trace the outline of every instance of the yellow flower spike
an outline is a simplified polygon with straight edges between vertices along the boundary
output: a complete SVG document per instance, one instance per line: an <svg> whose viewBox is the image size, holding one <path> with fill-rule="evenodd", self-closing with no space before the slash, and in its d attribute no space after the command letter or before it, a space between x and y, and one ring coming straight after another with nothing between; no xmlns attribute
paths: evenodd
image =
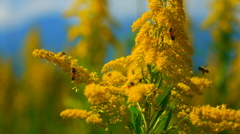
<svg viewBox="0 0 240 134"><path fill-rule="evenodd" d="M104 65L101 72L104 73L105 73L109 70L108 69L112 68L112 69L117 66L126 66L126 65L131 63L129 62L130 63L126 63L127 59L128 58L122 57L117 60L113 60L109 62Z"/></svg>
<svg viewBox="0 0 240 134"><path fill-rule="evenodd" d="M224 130L233 130L237 131L240 130L240 123L239 119L240 115L240 111L238 110L228 109L227 110L226 105L223 105L215 107L211 107L210 105L208 105L204 106L194 107L190 113L186 116L189 116L189 118L192 124L198 126L196 127L200 127L206 131L215 132L220 132Z"/></svg>
<svg viewBox="0 0 240 134"><path fill-rule="evenodd" d="M88 123L92 123L94 124L99 123L97 124L101 123L102 123L102 119L101 119L99 114L95 114L91 111L87 112L86 110L72 109L67 109L63 111L60 113L60 117L61 116L64 118L71 118L75 119L78 118L82 119L86 119L87 124Z"/></svg>
<svg viewBox="0 0 240 134"><path fill-rule="evenodd" d="M78 118L83 119L87 118L88 115L86 110L72 109L67 109L63 111L60 113L60 117L61 116L65 118L74 118L74 119Z"/></svg>
<svg viewBox="0 0 240 134"><path fill-rule="evenodd" d="M193 52L192 48L187 41L187 37L183 29L183 24L185 17L182 5L182 1L178 1L174 0L168 3L170 6L166 6L164 3L157 0L151 0L149 6L151 10L145 14L151 14L151 18L144 18L145 13L135 22L134 22L132 26L134 31L139 28L139 32L135 40L137 48L132 52L132 55L138 55L140 62L143 57L146 64L152 63L154 61L156 66L159 67L159 71L165 72L168 76L173 78L180 79L192 75L192 71L191 71L190 67L192 63L190 57ZM175 70L180 69L185 71L176 72ZM171 28L173 30L170 36L169 33ZM173 63L177 65L176 67L172 67ZM149 19L153 22L148 21ZM174 34L174 38L172 37Z"/></svg>
<svg viewBox="0 0 240 134"><path fill-rule="evenodd" d="M74 77L74 81L73 81L75 85L85 83L91 83L98 79L95 73L94 73L90 75L87 69L83 68L82 66L78 66L77 64L77 60L76 59L72 59L69 55L68 58L66 58L63 56L58 56L61 54L54 54L53 52L44 50L45 49L37 49L33 51L33 56L46 59L46 60L51 62L55 65L61 68L62 68L63 72L67 73L65 72L73 73L72 70L72 68L76 68L74 69L76 70L72 77Z"/></svg>

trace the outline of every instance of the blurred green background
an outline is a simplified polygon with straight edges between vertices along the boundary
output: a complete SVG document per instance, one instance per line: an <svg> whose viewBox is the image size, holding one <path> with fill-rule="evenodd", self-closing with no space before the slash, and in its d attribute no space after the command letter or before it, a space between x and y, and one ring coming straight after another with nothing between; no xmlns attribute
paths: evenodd
<svg viewBox="0 0 240 134"><path fill-rule="evenodd" d="M48 1L44 0L42 2L25 0L5 1L1 0L0 6L0 45L0 133L16 134L36 134L40 133L63 134L74 134L105 133L103 128L86 123L77 119L61 119L60 112L68 108L76 108L89 110L89 105L83 93L84 85L78 87L83 90L76 92L70 89L75 86L71 83L70 71L68 74L61 73L61 69L43 60L33 57L32 53L34 49L39 49L43 48L55 52L63 51L67 54L79 60L78 64L87 68L91 71L96 71L100 75L101 66L108 61L120 56L124 56L129 54L134 43L135 34L131 32L131 23L139 17L143 11L148 10L146 1L142 0L125 1L119 2L112 0L89 0L93 3L89 5L85 4L84 8L77 8L77 0L68 0L59 2L55 0ZM210 2L194 0L186 0L185 5L188 19L187 20L186 29L189 35L190 41L193 45L195 53L192 57L194 65L193 68L195 74L201 77L206 77L213 81L213 88L205 92L205 96L197 96L191 103L192 105L205 104L210 104L214 106L224 103L231 108L240 109L240 102L238 98L240 83L239 66L240 68L240 52L238 39L240 38L239 29L239 1L217 0L211 0ZM206 65L211 73L203 75L197 71L197 67ZM115 132L120 134L126 132L123 125L112 125Z"/></svg>

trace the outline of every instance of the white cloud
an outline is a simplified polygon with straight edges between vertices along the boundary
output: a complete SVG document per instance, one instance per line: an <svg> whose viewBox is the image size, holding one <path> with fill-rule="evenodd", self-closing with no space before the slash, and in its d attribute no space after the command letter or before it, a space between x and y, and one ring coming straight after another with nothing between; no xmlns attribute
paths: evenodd
<svg viewBox="0 0 240 134"><path fill-rule="evenodd" d="M0 5L0 29L3 27L7 27L8 24L12 22L10 15L13 14L10 12L12 12L10 7L11 7L9 2L4 2L6 3L1 2Z"/></svg>
<svg viewBox="0 0 240 134"><path fill-rule="evenodd" d="M207 4L209 3L206 3L210 1L207 0L186 0L187 4L186 2L186 10L191 17L192 18L203 18L207 15L209 10L208 9Z"/></svg>
<svg viewBox="0 0 240 134"><path fill-rule="evenodd" d="M3 1L0 1L0 29L6 29L13 28L17 26L21 25L39 17L43 16L47 14L54 13L61 13L71 5L71 1L73 0L21 0L16 2L10 1L5 1L7 0Z"/></svg>
<svg viewBox="0 0 240 134"><path fill-rule="evenodd" d="M142 13L148 10L147 5L147 1L145 0L109 0L109 6L111 13L112 14L116 16L114 17L121 18L128 18L137 17Z"/></svg>

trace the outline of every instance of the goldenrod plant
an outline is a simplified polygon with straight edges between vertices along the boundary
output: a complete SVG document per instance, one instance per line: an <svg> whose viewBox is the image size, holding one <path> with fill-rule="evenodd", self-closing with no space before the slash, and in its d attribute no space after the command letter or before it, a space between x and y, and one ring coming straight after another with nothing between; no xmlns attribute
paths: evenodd
<svg viewBox="0 0 240 134"><path fill-rule="evenodd" d="M113 48L116 52L116 57L123 53L121 53L122 46L113 33L110 28L116 28L117 24L109 13L107 6L108 6L108 0L74 0L72 6L63 14L67 17L74 17L78 19L78 23L70 27L68 34L68 39L72 41L79 39L77 44L71 49L72 53L78 56L82 59L84 59L82 62L86 64L90 64L94 65L90 68L100 69L103 64L106 52L107 52L107 48Z"/></svg>
<svg viewBox="0 0 240 134"><path fill-rule="evenodd" d="M212 92L209 92L213 95L208 99L212 98L211 99L212 104L217 105L224 103L228 103L230 107L237 108L235 101L238 100L238 97L233 98L232 95L237 94L236 92L231 92L235 89L229 87L234 80L230 78L235 74L229 70L232 68L231 63L234 57L235 51L238 44L237 42L239 34L239 28L240 21L239 14L240 0L213 0L209 2L210 8L210 12L203 23L203 27L206 29L209 28L212 35L213 42L212 40L212 48L211 46L209 57L207 62L208 66L212 73L213 74L208 77L214 81Z"/></svg>
<svg viewBox="0 0 240 134"><path fill-rule="evenodd" d="M77 109L66 109L59 114L64 118L84 119L88 123L97 124L111 133L116 133L111 128L111 124L123 122L130 133L139 134L144 134L167 133L172 132L187 133L220 132L224 130L230 130L239 131L240 125L239 110L228 109L224 104L219 106L213 107L209 105L197 106L192 106L188 104L194 96L203 94L203 90L211 87L212 83L210 80L193 76L192 63L190 57L193 53L192 47L188 42L188 38L184 30L185 14L182 0L148 0L150 10L142 14L142 16L133 23L132 27L133 31L138 31L135 41L135 47L130 55L113 60L105 64L101 71L103 74L101 80L95 72L90 72L85 68L78 64L77 60L68 55L62 55L62 52L56 53L42 49L37 49L33 51L33 56L46 59L62 69L64 72L72 75L72 82L76 87L81 84L86 84L83 92L91 106L91 110ZM118 68L124 68L124 72L119 71Z"/></svg>

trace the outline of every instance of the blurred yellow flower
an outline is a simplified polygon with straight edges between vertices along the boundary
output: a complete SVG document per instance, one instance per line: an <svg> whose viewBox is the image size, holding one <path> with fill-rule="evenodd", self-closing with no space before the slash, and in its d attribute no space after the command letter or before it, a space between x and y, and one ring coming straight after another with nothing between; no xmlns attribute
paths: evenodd
<svg viewBox="0 0 240 134"><path fill-rule="evenodd" d="M194 107L192 111L190 112L189 116L192 123L192 124L207 130L208 131L216 132L220 132L226 130L232 130L239 131L240 129L240 111L238 110L228 109L227 110L226 105L223 105L215 107L211 107L210 105L208 105L204 106Z"/></svg>

